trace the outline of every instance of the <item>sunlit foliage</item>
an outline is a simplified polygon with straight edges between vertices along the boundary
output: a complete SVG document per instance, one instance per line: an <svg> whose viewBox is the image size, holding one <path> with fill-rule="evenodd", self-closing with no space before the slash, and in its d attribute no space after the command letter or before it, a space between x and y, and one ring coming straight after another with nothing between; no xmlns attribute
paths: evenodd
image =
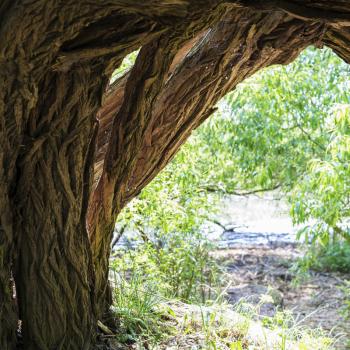
<svg viewBox="0 0 350 350"><path fill-rule="evenodd" d="M295 222L306 226L301 232L306 240L324 246L349 240L350 146L349 106L350 102L350 68L330 50L309 48L292 64L285 66L277 66L263 70L246 81L219 103L219 111L195 131L188 142L169 165L122 214L119 225L126 225L132 229L149 234L164 235L175 232L180 233L198 232L202 224L211 217L220 195L263 191L278 188L291 202L291 214Z"/></svg>

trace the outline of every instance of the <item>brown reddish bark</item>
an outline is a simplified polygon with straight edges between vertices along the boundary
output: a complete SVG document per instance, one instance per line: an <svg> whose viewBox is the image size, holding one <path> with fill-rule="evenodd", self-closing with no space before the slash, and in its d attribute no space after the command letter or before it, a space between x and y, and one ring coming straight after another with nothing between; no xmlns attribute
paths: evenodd
<svg viewBox="0 0 350 350"><path fill-rule="evenodd" d="M91 189L91 174L95 143L96 122L95 117L112 68L119 63L127 53L148 42L165 30L152 20L118 11L118 5L106 7L101 4L66 2L58 8L55 2L37 1L14 8L11 2L3 3L0 8L2 20L0 46L1 57L0 128L1 228L1 275L1 304L0 331L1 349L14 349L17 318L22 321L24 349L89 349L94 341L96 332L97 312L95 296L95 279L90 244L86 229L86 211ZM10 286L10 274L11 266L15 277L19 309L16 314ZM116 42L113 51L110 47L111 42Z"/></svg>
<svg viewBox="0 0 350 350"><path fill-rule="evenodd" d="M146 2L118 0L104 1L4 0L0 6L0 216L0 348L6 350L14 348L16 322L21 318L25 349L91 349L95 339L97 322L108 308L108 261L110 240L115 219L122 206L140 191L165 165L188 136L212 111L217 100L246 77L262 67L291 60L309 43L327 44L346 60L350 58L349 31L350 5L343 1L253 1L230 1L232 8L224 15L220 0L153 0ZM125 55L142 46L136 65L129 76L124 78L124 88L119 90L120 102L112 107L111 120L105 122L101 111L100 126L106 132L97 134L96 117L111 71L118 66ZM95 168L100 171L98 184L93 188L92 183L96 144L98 148ZM16 282L18 311L12 298L11 274ZM198 44L183 60L186 44L193 40ZM87 218L89 223L90 237L85 226ZM205 33L204 37L193 39Z"/></svg>
<svg viewBox="0 0 350 350"><path fill-rule="evenodd" d="M123 205L136 195L167 163L192 130L202 122L213 110L216 102L247 77L266 66L278 63L287 63L297 56L300 51L308 45L319 42L324 30L324 25L319 23L307 23L296 20L280 12L274 12L267 14L257 14L252 10L234 8L227 13L225 17L194 49L194 53L187 56L177 67L158 96L152 112L152 120L145 134L143 145L139 153L135 170L128 182L128 192L124 194ZM125 83L129 77L128 75L122 78L108 91L104 106L100 110L98 118L102 127L98 139L98 151L95 166L95 180L100 177L107 144L105 136L106 130L110 130L114 112L118 111L123 100ZM254 32L257 22L262 30Z"/></svg>

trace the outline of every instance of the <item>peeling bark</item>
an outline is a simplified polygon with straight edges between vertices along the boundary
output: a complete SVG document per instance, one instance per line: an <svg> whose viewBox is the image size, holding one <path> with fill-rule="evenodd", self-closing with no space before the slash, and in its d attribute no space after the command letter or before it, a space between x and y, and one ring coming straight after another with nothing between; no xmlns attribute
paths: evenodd
<svg viewBox="0 0 350 350"><path fill-rule="evenodd" d="M13 349L16 341L15 334L18 319L22 321L24 349L90 349L96 334L95 276L89 239L86 228L86 213L91 190L91 171L93 164L96 133L96 115L113 66L117 66L127 53L155 38L164 30L152 20L145 20L134 14L118 14L118 6L85 5L67 2L60 7L54 2L38 1L28 5L5 3L0 9L2 15L0 47L0 77L2 89L0 93L0 119L1 239L0 253L1 313L0 337L2 349ZM10 282L11 270L15 278L17 295L18 314L13 300ZM120 44L111 51L105 50L111 39ZM57 13L66 14L57 19ZM37 25L30 24L35 19Z"/></svg>
<svg viewBox="0 0 350 350"><path fill-rule="evenodd" d="M260 69L276 63L285 64L291 62L305 47L311 44L318 44L324 33L324 24L316 22L311 24L296 20L289 16L277 11L266 14L258 14L252 10L234 8L226 14L224 19L202 39L189 55L182 60L171 75L159 95L152 112L152 120L146 133L141 151L138 156L137 164L128 184L129 192L123 197L123 205L135 196L167 163L176 152L179 147L187 138L192 130L196 127L212 113L216 102L226 94L234 89L236 85ZM95 166L95 181L101 176L103 161L105 155L106 141L104 133L111 129L111 123L123 100L125 83L130 76L124 76L111 88L99 113L99 121L102 126L98 141L98 149Z"/></svg>

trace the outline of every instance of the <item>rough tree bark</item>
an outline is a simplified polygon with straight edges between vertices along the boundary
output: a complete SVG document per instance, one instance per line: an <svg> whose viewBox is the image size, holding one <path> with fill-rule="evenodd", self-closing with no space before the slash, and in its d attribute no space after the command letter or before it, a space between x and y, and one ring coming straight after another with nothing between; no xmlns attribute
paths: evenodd
<svg viewBox="0 0 350 350"><path fill-rule="evenodd" d="M25 349L91 349L95 341L97 322L105 316L111 301L108 286L108 258L113 226L118 212L131 199L164 167L195 127L211 114L220 98L252 73L270 64L290 62L308 44L329 45L345 60L350 61L350 5L343 1L307 0L262 1L176 0L153 0L146 2L119 0L103 1L3 0L0 5L0 187L0 348L6 350L15 348L18 319L22 321L21 328ZM99 110L111 73L128 53L142 47L133 70L108 90L104 106ZM16 289L14 300L13 276Z"/></svg>
<svg viewBox="0 0 350 350"><path fill-rule="evenodd" d="M123 205L122 196L129 191L128 183L136 164L136 156L140 151L148 128L151 121L152 113L156 99L162 89L176 54L190 37L195 36L213 23L217 22L226 9L220 7L210 12L204 12L197 19L193 19L190 23L183 22L177 27L163 35L157 40L142 48L138 56L135 64L125 85L125 92L118 113L114 117L109 134L109 139L104 157L103 170L90 202L90 213L88 217L91 245L95 264L96 280L97 302L99 313L107 311L111 302L111 297L108 282L108 268L110 247L115 220Z"/></svg>
<svg viewBox="0 0 350 350"><path fill-rule="evenodd" d="M124 7L117 5L106 7L96 2L95 6L90 3L36 1L29 4L8 2L1 6L1 90L0 94L1 126L1 255L1 285L2 293L0 336L2 349L14 349L17 318L22 321L22 332L25 349L88 349L93 341L98 317L95 302L94 272L90 245L86 227L86 213L90 192L97 110L113 67L118 65L126 54L158 36L164 29L151 19L146 20L136 14L125 14ZM11 267L15 278L19 310L17 316L11 299L10 274ZM121 15L117 9L124 9ZM109 47L114 41L116 47Z"/></svg>

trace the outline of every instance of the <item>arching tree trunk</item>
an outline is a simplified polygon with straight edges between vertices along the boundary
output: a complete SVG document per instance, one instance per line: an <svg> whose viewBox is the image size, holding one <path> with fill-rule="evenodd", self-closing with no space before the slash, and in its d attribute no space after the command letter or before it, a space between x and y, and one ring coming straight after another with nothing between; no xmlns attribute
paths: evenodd
<svg viewBox="0 0 350 350"><path fill-rule="evenodd" d="M152 121L152 115L156 101L164 85L177 53L189 38L193 37L218 21L221 16L225 12L225 8L218 8L211 13L204 12L200 17L189 23L183 22L171 32L166 33L156 40L142 48L138 56L135 64L125 85L122 102L114 118L110 130L107 134L109 138L102 165L103 169L91 199L90 208L88 219L93 258L95 264L98 308L100 314L108 310L111 301L111 297L108 282L108 271L110 247L115 220L124 204L123 197L130 192L129 181L135 171L135 165L149 126Z"/></svg>
<svg viewBox="0 0 350 350"><path fill-rule="evenodd" d="M115 217L124 205L149 183L170 160L192 131L213 112L216 102L239 83L260 69L272 64L290 62L306 46L319 40L325 25L317 23L309 24L292 18L280 12L260 14L248 9L233 8L226 11L224 16L187 57L182 60L168 79L163 88L157 95L152 106L148 106L142 95L145 89L137 90L134 84L140 74L138 64L145 59L140 56L129 76L121 78L119 83L109 93L116 99L108 98L109 105L103 106L99 115L100 122L103 126L98 136L99 149L95 169L95 181L99 181L91 202L89 218L96 225L89 228L92 232L92 247L97 270L103 271L96 277L101 286L108 286L108 261L112 231L115 223L111 218ZM128 161L118 155L132 156L134 165L130 167L133 171L127 175L118 188L114 190L118 197L113 197L103 189L107 178L122 179L123 167L130 165ZM134 115L135 121L131 121L131 114L121 108L132 105L132 101L138 101L150 114L146 123L140 115ZM133 133L135 123L142 124L142 134L137 135L138 147L132 146L134 151L130 153L127 142L119 142ZM116 168L122 173L117 176L108 176L108 166L102 162L112 153L120 163ZM95 220L97 212L105 214L104 196L113 200L108 207L114 207L111 216L107 218L108 226L101 221ZM109 139L119 143L120 151L111 150L111 141L104 142L106 130L110 130ZM131 123L130 130L122 129ZM107 292L107 306L110 299ZM119 124L110 126L113 121ZM121 119L128 116L128 121ZM260 29L256 29L257 22ZM117 118L112 112L117 113Z"/></svg>
<svg viewBox="0 0 350 350"><path fill-rule="evenodd" d="M118 0L107 1L5 0L0 5L0 314L0 349L11 350L16 347L16 328L20 321L25 349L51 350L55 349L91 349L95 341L98 321L106 317L111 302L108 285L108 262L113 226L118 213L168 162L195 127L211 114L217 101L240 82L258 70L272 64L289 62L310 43L330 45L343 59L350 59L349 39L350 6L343 1L282 1L154 0L146 2ZM99 110L111 73L128 53L142 47L133 70L110 88L104 99L106 104Z"/></svg>

